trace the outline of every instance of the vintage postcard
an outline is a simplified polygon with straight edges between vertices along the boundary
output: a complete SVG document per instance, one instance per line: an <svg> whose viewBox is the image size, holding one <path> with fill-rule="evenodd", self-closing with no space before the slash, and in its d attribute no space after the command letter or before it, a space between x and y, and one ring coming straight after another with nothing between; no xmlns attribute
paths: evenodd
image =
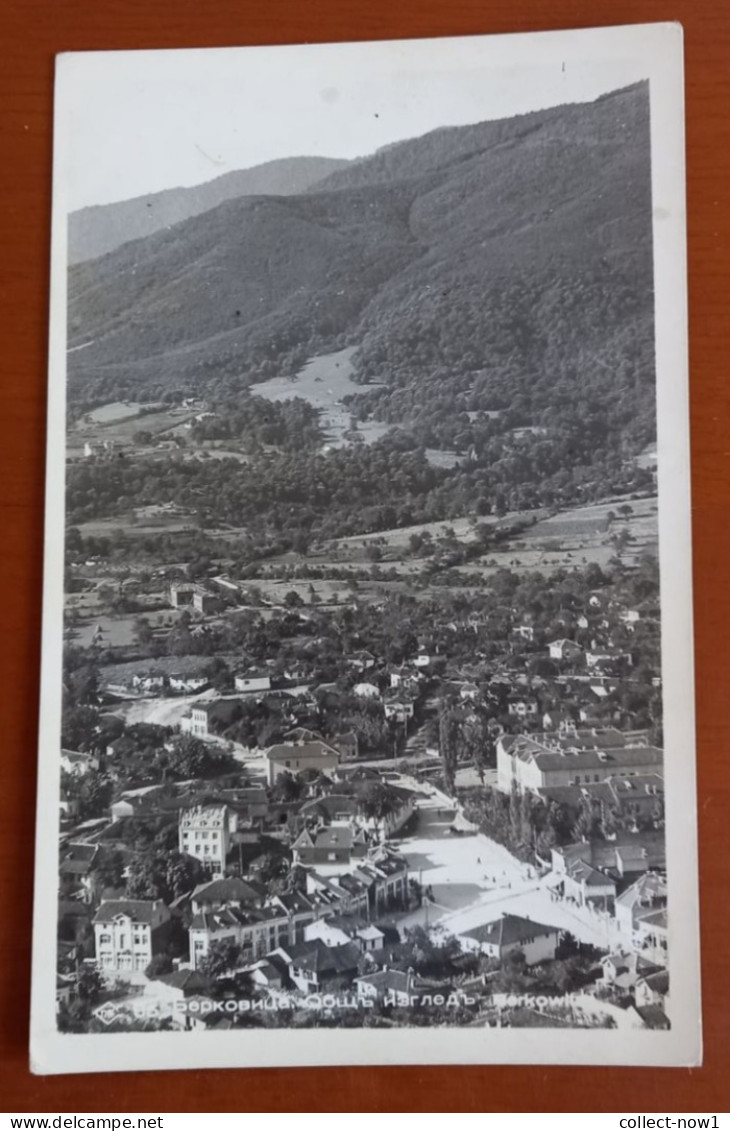
<svg viewBox="0 0 730 1131"><path fill-rule="evenodd" d="M213 1066L437 1062L695 1064L701 1062L691 599L682 34L676 23L540 34L316 46L70 54L57 61L45 588L31 1062L38 1073Z"/></svg>

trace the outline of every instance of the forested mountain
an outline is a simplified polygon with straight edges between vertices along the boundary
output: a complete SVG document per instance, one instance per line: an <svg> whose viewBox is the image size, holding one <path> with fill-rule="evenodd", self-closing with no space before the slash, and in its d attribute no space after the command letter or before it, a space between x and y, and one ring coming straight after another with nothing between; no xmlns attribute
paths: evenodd
<svg viewBox="0 0 730 1131"><path fill-rule="evenodd" d="M555 108L508 120L442 130L391 147L334 173L303 196L239 198L70 271L69 347L69 392L72 400L158 395L171 389L239 388L268 376L292 371L319 351L354 344L356 370L363 384L377 378L387 388L371 395L370 412L404 423L508 407L528 424L589 423L600 443L609 437L634 451L652 438L654 427L653 315L648 85L638 84L588 103Z"/></svg>
<svg viewBox="0 0 730 1131"><path fill-rule="evenodd" d="M271 161L252 168L232 171L200 185L176 188L116 203L84 208L70 214L68 230L68 257L71 264L101 256L132 240L138 239L205 212L227 200L243 196L264 194L287 196L303 192L334 171L346 167L345 160L316 157L295 157Z"/></svg>

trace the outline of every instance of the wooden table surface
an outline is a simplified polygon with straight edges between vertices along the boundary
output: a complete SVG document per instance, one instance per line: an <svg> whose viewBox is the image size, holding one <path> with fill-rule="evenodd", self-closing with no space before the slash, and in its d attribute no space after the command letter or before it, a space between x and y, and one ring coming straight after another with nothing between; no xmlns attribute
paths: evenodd
<svg viewBox="0 0 730 1131"><path fill-rule="evenodd" d="M730 6L723 0L386 0L268 0L263 4L228 0L4 0L0 6L1 256L2 396L0 407L1 663L5 707L0 754L0 1109L17 1112L300 1111L495 1111L725 1112L729 1107L730 989L730 616L730 321ZM35 1078L28 1071L29 978L37 729L45 420L53 55L67 50L244 45L516 32L679 19L686 30L686 63L695 596L705 1064L700 1070L502 1067L199 1071Z"/></svg>

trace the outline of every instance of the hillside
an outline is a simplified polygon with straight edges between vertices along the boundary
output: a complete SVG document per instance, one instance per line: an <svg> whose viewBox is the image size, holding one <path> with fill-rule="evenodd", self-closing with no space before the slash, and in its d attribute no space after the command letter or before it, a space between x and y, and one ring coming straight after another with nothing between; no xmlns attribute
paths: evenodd
<svg viewBox="0 0 730 1131"><path fill-rule="evenodd" d="M145 237L170 226L208 211L227 200L248 195L268 195L287 196L302 193L333 172L346 166L347 161L318 157L297 157L272 161L249 169L232 171L200 185L172 189L116 203L85 208L69 215L69 263L74 264L109 253L129 241Z"/></svg>
<svg viewBox="0 0 730 1131"><path fill-rule="evenodd" d="M513 119L442 130L390 147L334 173L302 196L239 198L70 271L70 397L76 401L159 395L172 387L197 390L226 378L245 384L279 373L291 373L319 351L353 344L360 381L377 378L388 386L369 406L382 419L423 422L424 413L438 425L462 412L510 407L523 423L546 423L580 411L631 451L652 438L654 409L652 265L648 86L640 84L587 103L556 108Z"/></svg>

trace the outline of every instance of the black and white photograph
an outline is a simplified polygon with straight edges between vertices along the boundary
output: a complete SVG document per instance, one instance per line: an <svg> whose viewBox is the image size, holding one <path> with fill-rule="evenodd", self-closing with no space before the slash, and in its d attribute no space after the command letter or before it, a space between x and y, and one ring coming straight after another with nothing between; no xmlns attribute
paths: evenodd
<svg viewBox="0 0 730 1131"><path fill-rule="evenodd" d="M32 1037L35 1072L220 1065L493 1061L698 1064L701 1054L698 974L684 235L681 30L673 24L521 36L214 50L74 53L57 59L44 630Z"/></svg>

